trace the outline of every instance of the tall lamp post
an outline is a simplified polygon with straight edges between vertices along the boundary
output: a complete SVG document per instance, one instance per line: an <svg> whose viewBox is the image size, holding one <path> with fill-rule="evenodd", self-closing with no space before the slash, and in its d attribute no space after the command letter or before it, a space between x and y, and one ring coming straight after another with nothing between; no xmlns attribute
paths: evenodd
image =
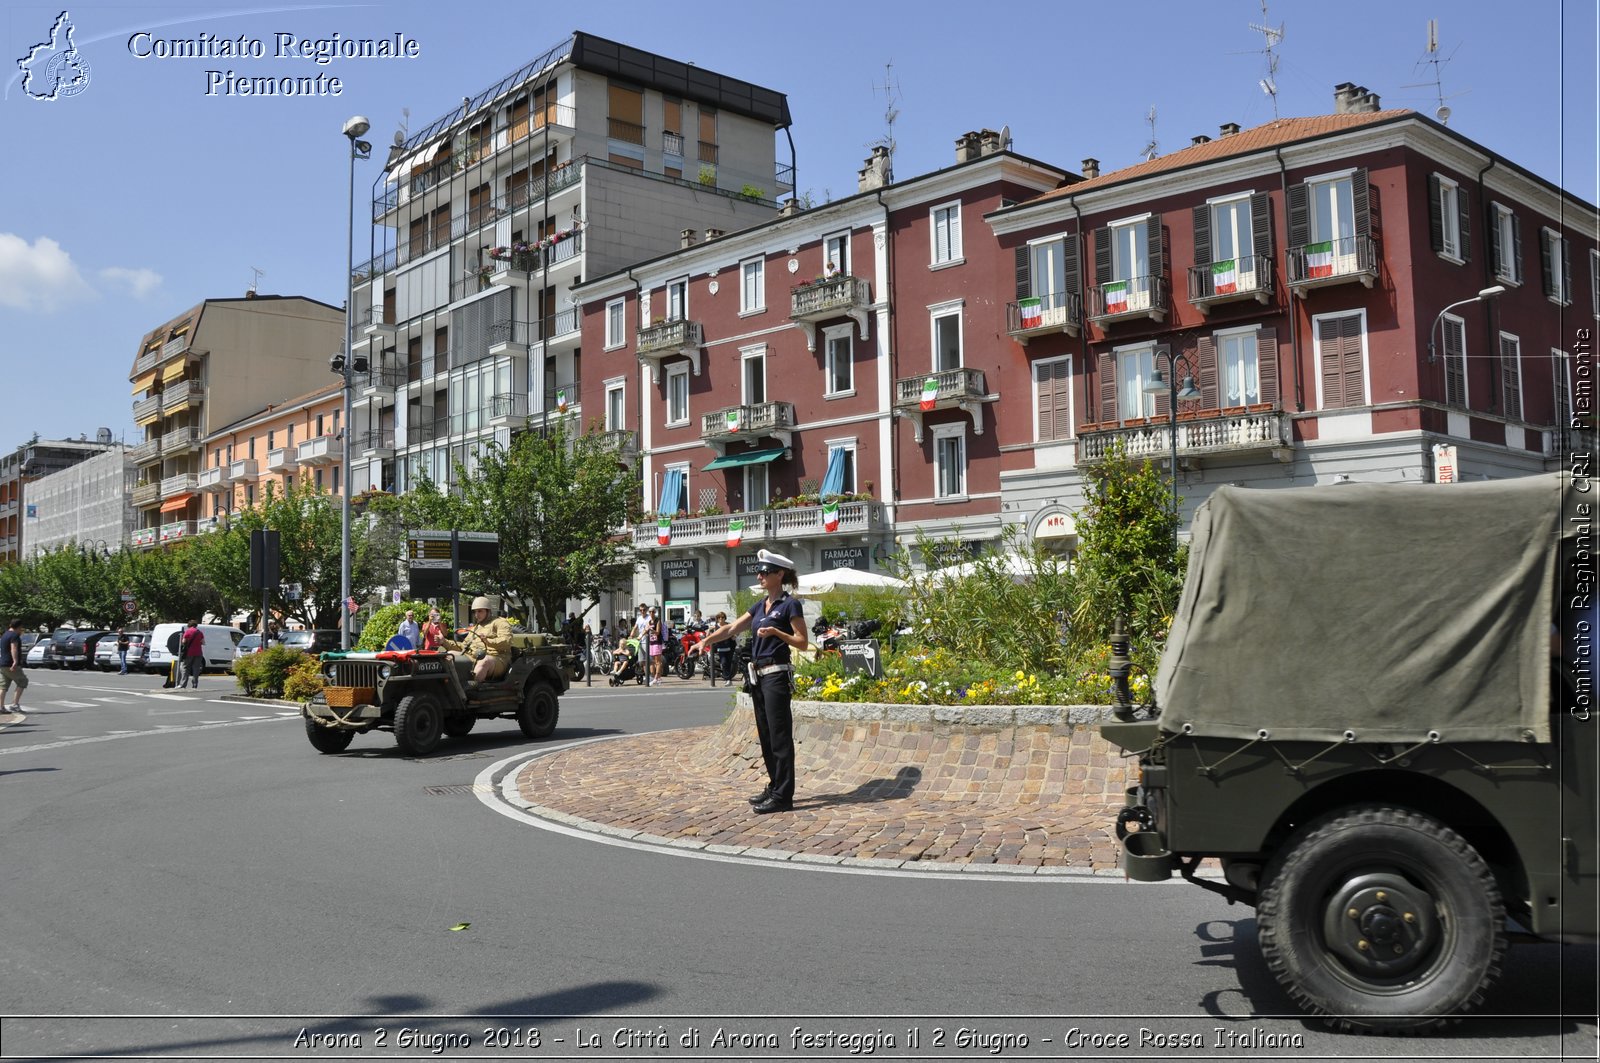
<svg viewBox="0 0 1600 1063"><path fill-rule="evenodd" d="M1432 365L1436 360L1436 344L1435 337L1438 333L1443 316L1452 310L1470 304L1495 298L1507 290L1503 285L1494 285L1480 290L1475 296L1452 303L1441 310L1436 316L1430 330L1428 352L1428 362Z"/></svg>
<svg viewBox="0 0 1600 1063"><path fill-rule="evenodd" d="M1177 479L1177 415L1176 406L1178 401L1192 401L1202 396L1195 384L1187 359L1171 348L1158 348L1154 354L1154 359L1167 358L1165 373L1158 363L1151 380L1143 389L1145 394L1158 395L1164 393L1169 395L1169 430L1171 449L1171 462L1172 506L1174 519L1173 540L1175 550L1178 542L1180 504ZM1181 359L1185 364L1185 373L1180 387L1176 374L1176 366Z"/></svg>
<svg viewBox="0 0 1600 1063"><path fill-rule="evenodd" d="M342 375L342 431L340 597L338 608L340 616L341 648L348 651L351 643L350 630L352 617L348 605L351 595L351 557L350 540L351 506L350 475L351 417L353 378L357 361L353 354L353 237L355 190L355 161L371 158L371 144L360 139L371 127L365 116L356 115L345 121L342 131L350 142L349 187L347 226L347 296L345 304L345 337L343 350L331 360L332 369Z"/></svg>

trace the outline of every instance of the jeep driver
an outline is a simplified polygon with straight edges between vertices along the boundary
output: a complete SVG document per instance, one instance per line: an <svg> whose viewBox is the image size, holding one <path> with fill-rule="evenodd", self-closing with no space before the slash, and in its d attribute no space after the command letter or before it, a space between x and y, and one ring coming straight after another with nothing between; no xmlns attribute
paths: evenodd
<svg viewBox="0 0 1600 1063"><path fill-rule="evenodd" d="M503 618L495 617L490 599L481 595L474 599L471 606L472 626L464 632L460 640L444 639L442 647L450 651L453 660L458 660L458 653L474 661L471 672L472 680L479 683L502 678L507 672L510 664L512 631L509 622Z"/></svg>

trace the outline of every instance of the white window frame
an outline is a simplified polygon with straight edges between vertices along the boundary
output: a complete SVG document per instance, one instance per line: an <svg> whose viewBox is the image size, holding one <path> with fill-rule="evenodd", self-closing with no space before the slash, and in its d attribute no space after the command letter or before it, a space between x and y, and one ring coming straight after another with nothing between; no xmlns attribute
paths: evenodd
<svg viewBox="0 0 1600 1063"><path fill-rule="evenodd" d="M1041 318L1040 328L1066 324L1065 245L1068 239L1075 239L1064 232L1028 241L1028 259L1031 296L1040 300ZM1040 269L1042 251L1049 252L1046 257L1047 269ZM1058 262L1061 276L1054 276Z"/></svg>
<svg viewBox="0 0 1600 1063"><path fill-rule="evenodd" d="M739 264L740 280L740 317L764 312L766 308L764 300L764 258L759 257L743 261Z"/></svg>
<svg viewBox="0 0 1600 1063"><path fill-rule="evenodd" d="M941 372L965 367L964 316L964 298L928 306L930 318L930 371ZM938 322L943 319L952 317L956 320L957 364L953 367L940 368L938 364Z"/></svg>
<svg viewBox="0 0 1600 1063"><path fill-rule="evenodd" d="M1499 261L1493 263L1495 279L1501 283L1512 286L1520 286L1523 278L1521 261L1516 252L1515 227L1513 221L1514 212L1505 204L1492 202L1493 222L1498 239L1491 233L1489 246L1492 250L1497 241L1501 249Z"/></svg>
<svg viewBox="0 0 1600 1063"><path fill-rule="evenodd" d="M1439 187L1439 202L1437 206L1441 219L1441 248L1438 256L1457 265L1462 264L1460 233L1460 186L1454 179L1439 173L1433 173Z"/></svg>
<svg viewBox="0 0 1600 1063"><path fill-rule="evenodd" d="M962 423L937 425L931 428L933 458L932 465L934 477L933 496L936 501L963 500L969 496L968 465L965 441L966 437L966 425ZM944 442L954 439L959 445L960 477L959 492L944 493Z"/></svg>
<svg viewBox="0 0 1600 1063"><path fill-rule="evenodd" d="M680 362L668 366L665 374L666 392L665 427L677 427L690 423L689 404L689 364ZM674 417L674 390L676 381L681 381L683 408L680 416Z"/></svg>
<svg viewBox="0 0 1600 1063"><path fill-rule="evenodd" d="M1236 262L1236 270L1240 276L1239 290L1247 290L1242 279L1247 271L1245 260L1254 258L1253 237L1252 191L1208 199L1207 206L1210 213L1211 231L1211 262L1215 263L1231 259ZM1233 254L1223 257L1218 250L1218 234L1224 231L1218 211L1222 207L1236 220L1227 229L1229 239L1233 241ZM1250 247L1249 252L1241 253L1239 249L1241 240Z"/></svg>
<svg viewBox="0 0 1600 1063"><path fill-rule="evenodd" d="M767 349L765 345L740 349L740 386L741 404L747 406L759 405L770 401L770 387L767 373L766 358ZM750 386L751 362L759 363L762 387L762 394L760 398L752 398Z"/></svg>
<svg viewBox="0 0 1600 1063"><path fill-rule="evenodd" d="M1033 439L1036 443L1047 444L1067 442L1075 438L1076 433L1075 410L1075 389L1071 385L1071 354L1057 357L1039 359L1033 362L1030 371L1030 380L1032 395ZM1039 371L1041 367L1052 366L1059 363L1065 363L1068 367L1069 384L1067 410L1069 430L1065 437L1057 436L1050 439L1042 439L1039 415L1040 393Z"/></svg>
<svg viewBox="0 0 1600 1063"><path fill-rule="evenodd" d="M745 511L757 511L765 508L771 496L769 463L764 462L745 466L742 472ZM756 482L758 478L760 482L758 491Z"/></svg>
<svg viewBox="0 0 1600 1063"><path fill-rule="evenodd" d="M1518 408L1514 411L1508 408L1503 411L1508 418L1520 421L1524 420L1524 411L1526 407L1524 392L1524 382L1522 370L1520 336L1502 330L1498 334L1496 345L1496 354L1499 361L1501 374L1505 374L1504 341L1509 340L1516 345L1516 356L1514 362L1514 371L1516 380ZM1504 389L1502 376L1502 406L1504 403Z"/></svg>
<svg viewBox="0 0 1600 1063"><path fill-rule="evenodd" d="M1142 418L1147 420L1155 417L1155 395L1144 390L1150 378L1145 376L1145 364L1153 377L1157 364L1155 355L1156 345L1155 341L1144 341L1112 348L1117 375L1117 421L1124 421ZM1139 413L1130 413L1127 404L1130 393L1139 396ZM1139 359L1138 372L1131 377L1124 369L1131 359Z"/></svg>
<svg viewBox="0 0 1600 1063"><path fill-rule="evenodd" d="M840 493L850 495L857 493L857 488L859 470L858 459L858 437L850 437L825 440L828 462L831 463L833 452L837 450L847 451L850 455L847 476Z"/></svg>
<svg viewBox="0 0 1600 1063"><path fill-rule="evenodd" d="M847 230L826 234L822 237L823 263L823 276L829 276L831 266L836 266L839 274L850 275L850 243L851 231Z"/></svg>
<svg viewBox="0 0 1600 1063"><path fill-rule="evenodd" d="M1467 329L1465 319L1457 315L1446 313L1440 316L1439 331L1439 356L1446 385L1445 402L1447 406L1453 406L1448 395L1449 366L1452 356L1448 342L1448 326L1454 324L1459 330L1461 338L1461 349L1459 354L1463 387L1460 409L1470 409L1470 380L1467 370L1470 363L1467 348Z"/></svg>
<svg viewBox="0 0 1600 1063"><path fill-rule="evenodd" d="M606 302L604 331L605 329L604 349L611 350L623 346L626 342L625 309L625 299L620 298Z"/></svg>
<svg viewBox="0 0 1600 1063"><path fill-rule="evenodd" d="M1255 338L1258 328L1254 325L1237 328L1220 330L1213 334L1213 342L1217 363L1217 384L1219 409L1248 406L1261 401L1259 353L1256 349ZM1228 392L1226 348L1230 341L1245 339L1250 353L1244 357L1254 360L1253 365L1255 376L1255 400L1249 399L1249 389L1241 385L1240 402L1230 404Z"/></svg>
<svg viewBox="0 0 1600 1063"><path fill-rule="evenodd" d="M674 510L672 516L676 517L677 512L681 511L688 514L693 512L691 505L694 496L690 484L691 462L664 464L657 488L659 493L660 484L664 483L667 476L674 470L682 471L683 477L683 484L682 503L679 509ZM658 516L662 499L658 498L654 507Z"/></svg>
<svg viewBox="0 0 1600 1063"><path fill-rule="evenodd" d="M1561 233L1546 226L1541 228L1541 243L1548 246L1548 252L1550 261L1552 286L1554 294L1546 297L1555 305L1564 306L1570 305L1572 295L1568 290L1566 271L1563 267L1568 252L1565 243L1565 236ZM1545 248L1541 246L1541 258L1545 252Z"/></svg>
<svg viewBox="0 0 1600 1063"><path fill-rule="evenodd" d="M1321 368L1322 356L1320 344L1318 323L1325 318L1339 318L1353 315L1359 318L1360 324L1363 389L1363 406L1368 407L1372 405L1371 395L1372 381L1370 359L1369 335L1366 309L1343 310L1313 315L1311 321L1311 334L1313 346L1313 368L1316 384L1317 410L1330 414L1336 414L1353 409L1349 407L1326 407L1322 390L1323 373Z"/></svg>
<svg viewBox="0 0 1600 1063"><path fill-rule="evenodd" d="M626 429L626 384L624 380L606 381L604 413L605 431L618 431ZM614 409L617 415L613 416Z"/></svg>
<svg viewBox="0 0 1600 1063"><path fill-rule="evenodd" d="M844 324L833 326L826 326L823 330L825 356L824 361L824 399L832 399L856 395L854 360L854 324ZM836 358L835 345L842 342L845 348L849 362L850 387L845 390L832 390L835 376L834 371Z"/></svg>
<svg viewBox="0 0 1600 1063"><path fill-rule="evenodd" d="M689 320L689 289L688 276L671 280L665 284L664 313L666 321ZM679 303L678 314L674 314L675 295Z"/></svg>
<svg viewBox="0 0 1600 1063"><path fill-rule="evenodd" d="M961 201L958 199L929 207L930 235L930 268L941 268L959 264L964 262L961 225ZM941 226L944 231L944 238L941 242Z"/></svg>

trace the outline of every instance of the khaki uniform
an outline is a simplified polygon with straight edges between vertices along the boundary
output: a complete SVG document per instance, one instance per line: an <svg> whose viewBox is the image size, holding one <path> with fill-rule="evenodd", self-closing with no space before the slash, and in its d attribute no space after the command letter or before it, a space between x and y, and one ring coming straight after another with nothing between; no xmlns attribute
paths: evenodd
<svg viewBox="0 0 1600 1063"><path fill-rule="evenodd" d="M460 640L443 639L442 646L447 650L462 652L475 659L488 658L492 660L491 667L495 676L504 675L509 668L512 652L511 639L513 633L509 621L503 618L495 618L483 624L474 624Z"/></svg>

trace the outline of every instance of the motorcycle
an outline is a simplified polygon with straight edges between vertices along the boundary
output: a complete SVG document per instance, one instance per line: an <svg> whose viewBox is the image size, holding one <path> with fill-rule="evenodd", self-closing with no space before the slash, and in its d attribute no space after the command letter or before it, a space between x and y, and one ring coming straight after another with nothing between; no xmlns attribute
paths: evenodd
<svg viewBox="0 0 1600 1063"><path fill-rule="evenodd" d="M693 677L697 668L702 669L707 677L711 678L711 654L692 655L690 650L704 640L706 633L703 628L690 628L676 640L677 648L676 657L671 663L672 670L680 679L687 680Z"/></svg>

